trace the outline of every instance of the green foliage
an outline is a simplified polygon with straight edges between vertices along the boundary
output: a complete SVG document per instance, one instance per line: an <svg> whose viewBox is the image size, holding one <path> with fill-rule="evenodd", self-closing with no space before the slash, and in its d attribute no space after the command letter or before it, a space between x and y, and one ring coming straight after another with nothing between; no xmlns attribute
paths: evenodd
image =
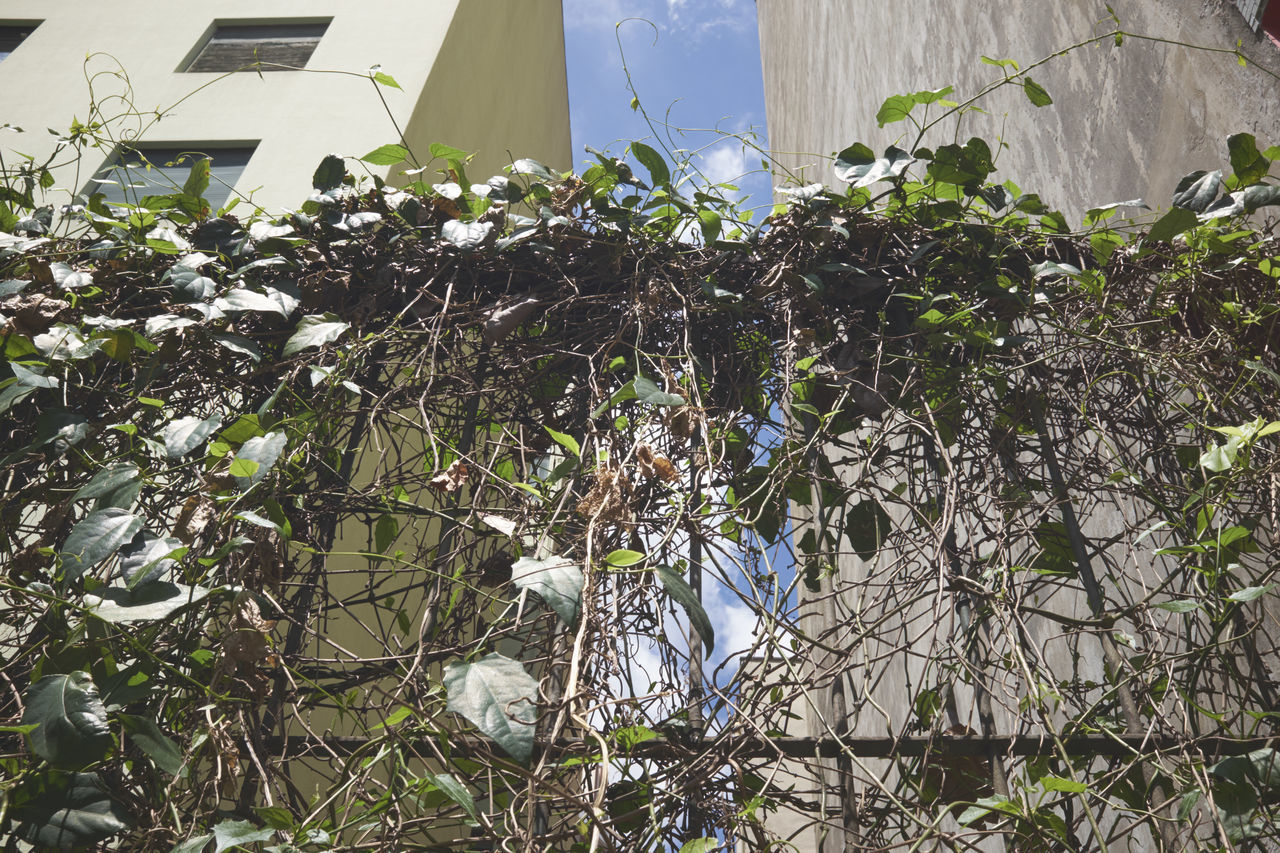
<svg viewBox="0 0 1280 853"><path fill-rule="evenodd" d="M209 163L197 160L182 187L116 210L97 199L66 220L38 219L44 171L6 173L0 256L5 362L0 399L7 437L0 528L6 614L22 614L0 645L11 689L1 829L39 845L199 851L449 845L710 850L729 842L771 844L769 815L807 800L779 786L797 766L776 761L806 697L830 695L800 674L823 671L885 709L893 736L946 744L961 703L997 700L1022 731L1043 733L1044 754L931 755L893 781L863 779L869 838L952 845L946 807L967 835L1005 834L1027 849L1061 849L1096 831L1086 813L1138 836L1172 826L1170 802L1198 838L1273 839L1276 797L1270 751L1214 752L1271 725L1275 693L1261 638L1278 580L1266 557L1275 510L1278 268L1265 216L1280 200L1269 150L1245 133L1226 140L1226 169L1191 173L1149 225L1120 224L1116 204L1091 209L1081 229L998 173L992 143L929 130L967 108L946 88L890 97L877 121L911 123L921 137L879 154L857 142L835 155L839 187L799 186L759 225L720 188L697 183L691 159L669 139L631 142L632 164L602 152L580 177L525 158L479 185L467 179L468 152L440 143L426 151L439 174L397 189L350 174L342 157L326 157L298 214L225 216L204 204ZM1179 748L1134 743L1122 769L1066 751L1066 738L1150 732ZM904 664L927 690L881 703L879 668ZM1053 100L1015 61L986 60L1038 108ZM716 627L744 610L761 624L750 656ZM360 158L369 167L416 161L405 144L389 143ZM855 749L833 720L825 754Z"/></svg>

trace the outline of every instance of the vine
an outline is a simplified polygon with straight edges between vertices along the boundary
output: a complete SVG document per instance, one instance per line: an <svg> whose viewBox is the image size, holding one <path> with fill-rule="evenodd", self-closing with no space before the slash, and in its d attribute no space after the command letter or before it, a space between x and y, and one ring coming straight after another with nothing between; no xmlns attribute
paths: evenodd
<svg viewBox="0 0 1280 853"><path fill-rule="evenodd" d="M37 197L46 166L6 173L0 263L6 375L0 382L3 580L0 823L37 846L131 850L278 849L712 850L736 840L754 850L804 848L813 832L863 847L1001 844L1019 849L1218 848L1275 841L1274 591L1277 269L1268 208L1280 203L1270 164L1280 153L1241 133L1228 141L1231 172L1192 173L1150 228L1116 229L1102 208L1077 232L1037 197L993 180L994 156L983 140L876 153L854 144L836 160L843 187L801 186L757 228L711 192L684 193L666 156L639 141L629 149L645 176L604 152L580 177L523 159L481 185L467 180L465 151L432 146L441 181L396 188L354 177L340 157L324 159L301 211L275 220L209 210L207 160L176 191L115 208L96 195L61 236ZM746 646L717 635L713 600L750 610L760 627ZM944 102L945 90L896 96L880 112L887 123Z"/></svg>

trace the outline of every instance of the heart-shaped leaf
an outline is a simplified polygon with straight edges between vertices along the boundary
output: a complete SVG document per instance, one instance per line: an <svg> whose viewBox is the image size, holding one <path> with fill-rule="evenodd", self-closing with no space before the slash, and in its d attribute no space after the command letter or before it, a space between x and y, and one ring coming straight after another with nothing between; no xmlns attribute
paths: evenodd
<svg viewBox="0 0 1280 853"><path fill-rule="evenodd" d="M247 821L235 821L225 820L213 827L213 836L215 844L214 853L218 853L239 846L246 846L256 842L272 840L275 830L270 828L260 829Z"/></svg>
<svg viewBox="0 0 1280 853"><path fill-rule="evenodd" d="M282 354L287 357L309 348L318 347L335 340L350 328L349 324L339 320L335 314L327 313L323 315L305 315L299 322L294 333L286 343Z"/></svg>
<svg viewBox="0 0 1280 853"><path fill-rule="evenodd" d="M107 559L120 547L131 540L143 526L143 520L124 509L110 507L92 511L73 527L60 552L63 572L59 583L63 588L72 583L85 572Z"/></svg>
<svg viewBox="0 0 1280 853"><path fill-rule="evenodd" d="M238 486L246 489L262 481L271 470L286 446L288 436L283 432L273 432L246 440L236 454L237 460L256 463L258 467L242 476L237 476Z"/></svg>
<svg viewBox="0 0 1280 853"><path fill-rule="evenodd" d="M156 581L132 591L126 588L112 586L98 590L96 595L85 597L92 614L98 618L111 623L125 623L165 619L174 613L207 597L212 591L203 587Z"/></svg>
<svg viewBox="0 0 1280 853"><path fill-rule="evenodd" d="M1219 169L1211 172L1195 171L1182 178L1175 189L1173 204L1177 207L1203 212L1217 197L1222 184L1222 174Z"/></svg>
<svg viewBox="0 0 1280 853"><path fill-rule="evenodd" d="M445 240L467 253L474 251L487 239L494 225L489 222L462 222L458 220L450 220L441 227L441 237Z"/></svg>
<svg viewBox="0 0 1280 853"><path fill-rule="evenodd" d="M581 569L574 562L563 557L553 556L545 559L520 558L512 567L512 579L518 588L534 590L569 626L575 624L579 611L584 578Z"/></svg>
<svg viewBox="0 0 1280 853"><path fill-rule="evenodd" d="M177 458L185 455L198 447L221 426L224 417L219 413L215 413L207 418L202 419L194 416L183 417L173 421L164 428L163 437L166 453L169 458Z"/></svg>
<svg viewBox="0 0 1280 853"><path fill-rule="evenodd" d="M518 662L494 652L474 662L452 664L445 669L444 681L448 695L447 709L466 718L483 733L494 740L510 755L521 763L527 763L532 755L537 709L538 684Z"/></svg>
<svg viewBox="0 0 1280 853"><path fill-rule="evenodd" d="M23 807L19 814L22 820L17 832L24 839L45 849L77 849L89 846L130 828L128 813L111 798L104 782L96 773L75 773L64 776L65 787L45 791L41 797Z"/></svg>
<svg viewBox="0 0 1280 853"><path fill-rule="evenodd" d="M172 557L179 550L185 553L186 547L182 541L173 537L157 537L143 529L127 544L120 549L120 571L129 589L135 589L159 579L170 571L177 563Z"/></svg>
<svg viewBox="0 0 1280 853"><path fill-rule="evenodd" d="M677 406L684 405L686 401L682 396L661 391L653 381L643 376L637 376L632 385L635 396L641 401L652 405L667 406Z"/></svg>
<svg viewBox="0 0 1280 853"><path fill-rule="evenodd" d="M37 724L37 728L28 735L34 752L54 766L77 769L89 765L102 757L111 744L106 712L91 677L87 672L78 671L67 674L46 675L28 688L24 696L26 705L22 719L22 725Z"/></svg>

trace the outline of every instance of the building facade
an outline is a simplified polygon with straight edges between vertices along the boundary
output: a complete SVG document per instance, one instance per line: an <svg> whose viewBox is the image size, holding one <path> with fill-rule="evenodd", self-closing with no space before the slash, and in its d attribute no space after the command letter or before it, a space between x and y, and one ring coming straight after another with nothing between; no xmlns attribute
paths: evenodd
<svg viewBox="0 0 1280 853"><path fill-rule="evenodd" d="M561 5L554 0L516 5L494 0L282 0L268 4L231 0L211 6L189 0L86 4L72 0L1 0L0 5L0 124L7 124L0 146L8 164L25 155L44 163L74 120L102 123L79 159L66 147L54 157L55 204L101 189L111 200L129 190L111 169L141 152L155 168L138 183L165 182L165 165L187 151L212 157L211 202L234 194L268 211L298 207L310 191L312 172L327 153L360 157L385 144L402 144L426 167L431 142L477 153L472 170L482 181L516 158L530 157L562 169L571 164ZM411 180L402 174L413 162L362 166L394 184ZM374 82L375 70L396 84Z"/></svg>

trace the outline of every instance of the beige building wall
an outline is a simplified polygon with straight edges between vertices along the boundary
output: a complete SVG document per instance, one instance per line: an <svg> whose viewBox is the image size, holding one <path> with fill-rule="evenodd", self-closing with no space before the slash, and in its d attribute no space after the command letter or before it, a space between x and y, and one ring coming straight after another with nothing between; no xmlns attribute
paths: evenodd
<svg viewBox="0 0 1280 853"><path fill-rule="evenodd" d="M310 191L312 172L327 153L358 157L386 143L401 142L397 127L425 166L431 141L477 152L471 177L482 181L515 158L533 157L556 169L571 165L561 6L559 0L513 3L500 0L281 0L220 0L215 4L181 0L122 0L92 4L79 0L0 0L0 24L43 22L0 66L0 122L24 128L22 133L0 132L0 150L9 164L18 152L42 161L57 143L47 127L65 134L74 117L86 121L92 97L105 116L116 117L102 132L116 142L135 138L150 145L257 143L257 148L234 189L269 211L298 207ZM222 74L180 72L217 23L317 22L333 19L303 71ZM65 153L58 158L56 202L67 202L113 154L113 144L87 150L79 163ZM353 173L364 169L403 184L403 166L367 166L351 162ZM367 70L379 65L402 89L374 86Z"/></svg>
<svg viewBox="0 0 1280 853"><path fill-rule="evenodd" d="M1262 67L1240 68L1234 56L1130 38L1118 47L1110 39L1076 50L1031 72L1056 102L1047 108L1035 109L1019 88L1007 87L980 104L986 114L968 114L958 132L961 141L975 134L991 141L1002 137L1010 146L998 155L996 181L1012 178L1025 192L1035 192L1075 223L1089 206L1142 197L1153 207L1168 208L1176 181L1189 171L1226 166L1226 137L1242 130L1256 135L1260 149L1280 142L1280 71L1280 47L1251 30L1229 0L1113 0L1111 4L1126 31L1229 51L1237 47ZM954 85L953 100L964 100L1001 76L1000 69L981 62L981 56L1016 59L1022 67L1114 27L1101 0L1014 3L989 0L896 0L758 0L758 12L770 141L781 163L808 179L837 185L826 157L858 140L881 152L889 143L912 149L912 127L905 121L877 128L875 114L887 96ZM957 132L954 121L941 125L926 146L949 140Z"/></svg>

